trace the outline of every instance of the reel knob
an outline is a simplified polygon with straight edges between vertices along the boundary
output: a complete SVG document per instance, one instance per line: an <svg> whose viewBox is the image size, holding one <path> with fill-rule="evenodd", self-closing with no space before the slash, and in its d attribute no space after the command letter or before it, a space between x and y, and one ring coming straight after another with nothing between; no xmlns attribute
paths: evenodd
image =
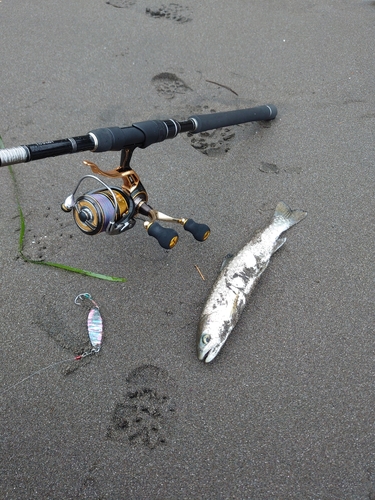
<svg viewBox="0 0 375 500"><path fill-rule="evenodd" d="M64 212L69 212L73 209L75 204L74 196L75 195L71 194L66 199L64 203L62 203L61 208Z"/></svg>
<svg viewBox="0 0 375 500"><path fill-rule="evenodd" d="M185 230L191 233L197 241L201 241L201 242L206 240L210 234L210 228L205 224L201 224L197 223L192 219L187 219L183 226Z"/></svg>
<svg viewBox="0 0 375 500"><path fill-rule="evenodd" d="M178 240L178 233L174 230L169 228L165 228L161 226L158 222L154 222L149 225L146 221L145 226L149 235L157 239L157 240L162 247L166 249L170 249L174 247Z"/></svg>

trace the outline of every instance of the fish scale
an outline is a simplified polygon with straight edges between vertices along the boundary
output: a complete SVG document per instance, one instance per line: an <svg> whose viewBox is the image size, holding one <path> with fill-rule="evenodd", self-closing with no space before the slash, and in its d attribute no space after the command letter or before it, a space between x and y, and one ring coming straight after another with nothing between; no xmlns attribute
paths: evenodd
<svg viewBox="0 0 375 500"><path fill-rule="evenodd" d="M246 305L248 298L255 287L261 275L267 267L271 257L285 242L287 238L279 236L286 230L306 217L307 212L300 210L293 210L285 203L281 201L277 205L273 217L268 225L261 231L257 231L246 245L224 265L210 293L200 319L197 335L197 352L199 360L210 362L216 357L233 329Z"/></svg>

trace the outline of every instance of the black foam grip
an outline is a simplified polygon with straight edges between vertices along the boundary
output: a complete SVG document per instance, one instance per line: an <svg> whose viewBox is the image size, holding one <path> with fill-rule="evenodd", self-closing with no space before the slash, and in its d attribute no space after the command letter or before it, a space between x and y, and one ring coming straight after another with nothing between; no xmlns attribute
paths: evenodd
<svg viewBox="0 0 375 500"><path fill-rule="evenodd" d="M90 131L90 133L96 137L97 143L95 150L95 152L115 151L119 151L127 146L135 146L143 144L145 137L141 130L134 127L126 127L122 128L118 127L110 127L108 128L103 128Z"/></svg>
<svg viewBox="0 0 375 500"><path fill-rule="evenodd" d="M192 234L197 241L205 241L208 237L210 233L210 228L205 224L201 224L197 223L192 219L188 219L184 225L184 229Z"/></svg>
<svg viewBox="0 0 375 500"><path fill-rule="evenodd" d="M257 107L239 110L215 113L204 115L193 115L188 119L195 121L196 125L197 125L193 133L197 133L205 131L253 121L270 120L275 118L277 114L277 108L273 105L263 105Z"/></svg>
<svg viewBox="0 0 375 500"><path fill-rule="evenodd" d="M164 141L167 138L168 130L165 123L160 120L151 120L142 122L134 123L133 126L143 132L145 139L142 145L140 145L141 148L145 148L152 144Z"/></svg>
<svg viewBox="0 0 375 500"><path fill-rule="evenodd" d="M158 222L153 222L147 229L149 235L155 237L161 246L166 249L170 249L174 247L177 242L178 238L178 234L175 230L168 228L164 228Z"/></svg>

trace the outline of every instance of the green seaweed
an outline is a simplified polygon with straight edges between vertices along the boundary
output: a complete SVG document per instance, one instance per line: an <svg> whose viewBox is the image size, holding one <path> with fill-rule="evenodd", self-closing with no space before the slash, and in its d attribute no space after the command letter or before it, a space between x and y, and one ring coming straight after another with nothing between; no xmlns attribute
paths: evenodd
<svg viewBox="0 0 375 500"><path fill-rule="evenodd" d="M15 173L11 165L8 168L14 185L15 193L15 197L19 214L20 222L20 230L18 246L18 252L20 256L25 262L35 264L49 266L91 277L114 282L125 282L126 278L110 276L69 266L63 264L46 261L33 260L24 255L23 251L24 245L24 240L26 227L25 218L22 210ZM6 148L0 135L0 137L0 149Z"/></svg>

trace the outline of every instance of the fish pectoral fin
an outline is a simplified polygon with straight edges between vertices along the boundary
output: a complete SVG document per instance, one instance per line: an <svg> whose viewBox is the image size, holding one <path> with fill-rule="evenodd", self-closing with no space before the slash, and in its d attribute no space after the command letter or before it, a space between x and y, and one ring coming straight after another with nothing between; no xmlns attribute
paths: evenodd
<svg viewBox="0 0 375 500"><path fill-rule="evenodd" d="M221 265L220 271L221 271L231 262L234 257L234 255L230 253L228 253L224 258Z"/></svg>
<svg viewBox="0 0 375 500"><path fill-rule="evenodd" d="M236 311L239 297L239 295L237 292L232 308L232 312Z"/></svg>
<svg viewBox="0 0 375 500"><path fill-rule="evenodd" d="M241 292L237 291L237 292L232 305L231 316L234 323L235 324L240 316L241 313L244 306L243 295ZM233 329L229 330L232 331L232 330Z"/></svg>
<svg viewBox="0 0 375 500"><path fill-rule="evenodd" d="M286 242L287 238L286 237L282 237L277 239L272 250L272 253L274 253Z"/></svg>

